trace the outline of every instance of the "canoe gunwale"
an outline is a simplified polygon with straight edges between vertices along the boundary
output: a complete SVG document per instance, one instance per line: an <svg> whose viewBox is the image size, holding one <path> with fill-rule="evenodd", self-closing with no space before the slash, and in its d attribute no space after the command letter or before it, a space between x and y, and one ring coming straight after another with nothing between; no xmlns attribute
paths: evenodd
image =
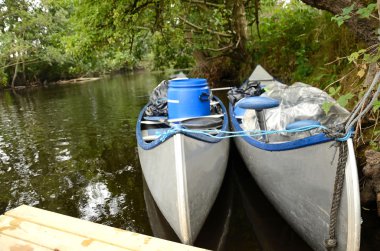
<svg viewBox="0 0 380 251"><path fill-rule="evenodd" d="M345 185L347 190L348 206L347 205L348 213L348 224L347 240L349 240L347 243L346 251L356 251L360 249L360 244L361 218L360 193L359 182L356 182L359 180L358 175L355 155L353 143L351 138L347 140L348 150L348 157L346 165L345 180Z"/></svg>
<svg viewBox="0 0 380 251"><path fill-rule="evenodd" d="M282 143L267 143L259 141L249 136L243 136L242 138L248 143L253 146L262 150L271 151L283 151L300 148L332 141L335 139L329 138L323 133L319 134L300 139ZM229 112L230 116L231 124L233 131L245 131L241 127L235 116L233 105L229 102Z"/></svg>
<svg viewBox="0 0 380 251"><path fill-rule="evenodd" d="M158 146L166 141L170 138L177 134L182 134L191 138L209 143L217 143L223 140L222 138L213 138L206 135L184 132L175 132L169 133L163 142L160 138L148 143L143 140L141 126L141 122L143 118L145 111L150 103L148 103L140 112L136 126L136 134L137 142L140 147L145 150L149 150L154 148ZM223 117L223 124L220 132L215 136L221 137L226 135L223 131L227 131L229 128L229 123L227 111L224 105L218 97L214 96L214 100L218 101L222 109Z"/></svg>
<svg viewBox="0 0 380 251"><path fill-rule="evenodd" d="M186 170L187 166L186 165L184 149L184 137L178 134L177 133L174 137L175 166L177 187L177 197L178 215L182 242L185 244L193 243L193 239L191 235L190 218L189 199L187 187L188 187L187 181Z"/></svg>

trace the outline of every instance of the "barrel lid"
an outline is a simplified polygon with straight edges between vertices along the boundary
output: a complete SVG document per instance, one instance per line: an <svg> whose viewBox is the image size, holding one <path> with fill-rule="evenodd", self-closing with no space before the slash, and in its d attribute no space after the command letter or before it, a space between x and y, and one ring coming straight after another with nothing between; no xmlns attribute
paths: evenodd
<svg viewBox="0 0 380 251"><path fill-rule="evenodd" d="M181 88L188 87L202 87L207 86L207 79L201 78L191 78L187 79L180 79L170 80L169 83L169 87L177 87Z"/></svg>

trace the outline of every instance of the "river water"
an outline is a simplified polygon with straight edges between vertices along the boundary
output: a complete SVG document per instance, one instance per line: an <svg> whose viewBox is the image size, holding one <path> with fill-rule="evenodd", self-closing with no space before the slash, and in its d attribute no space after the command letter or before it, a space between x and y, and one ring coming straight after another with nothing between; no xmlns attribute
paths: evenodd
<svg viewBox="0 0 380 251"><path fill-rule="evenodd" d="M24 90L15 94L11 92L0 93L0 214L15 207L24 204L119 228L176 241L178 240L158 210L145 184L138 158L135 136L135 125L139 111L147 101L150 92L164 76L156 74L138 73L125 76L117 76L87 83L56 86ZM275 211L254 183L234 147L232 147L225 180L216 202L195 244L205 248L223 250L311 250L308 246L301 240ZM364 211L368 215L369 223L364 222L364 250L372 250L379 242L379 219Z"/></svg>

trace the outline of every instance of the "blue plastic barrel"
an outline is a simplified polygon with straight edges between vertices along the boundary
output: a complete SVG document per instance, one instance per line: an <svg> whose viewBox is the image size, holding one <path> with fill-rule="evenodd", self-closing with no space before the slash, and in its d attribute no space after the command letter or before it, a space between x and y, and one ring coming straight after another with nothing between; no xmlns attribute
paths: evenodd
<svg viewBox="0 0 380 251"><path fill-rule="evenodd" d="M206 79L180 79L169 81L169 85L167 97L168 97L168 119L189 118L210 115L210 102L209 97L210 93L207 81Z"/></svg>

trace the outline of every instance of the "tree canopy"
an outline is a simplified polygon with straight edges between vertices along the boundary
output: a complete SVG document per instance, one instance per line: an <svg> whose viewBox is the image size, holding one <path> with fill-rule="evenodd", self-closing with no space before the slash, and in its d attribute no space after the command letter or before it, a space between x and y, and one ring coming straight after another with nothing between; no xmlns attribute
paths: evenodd
<svg viewBox="0 0 380 251"><path fill-rule="evenodd" d="M296 16L296 24L313 25L309 18L317 18L323 14L302 7L297 0L292 1L294 8L284 8L285 2L274 0L255 0L251 1L237 0L115 0L108 1L88 0L0 0L0 85L26 85L80 76L106 73L144 67L156 69L195 67L194 73L213 79L213 77L235 79L246 75L265 47L264 40L271 44L278 34L270 33L279 12L275 14L277 9L292 16L287 10L291 9L311 14L302 18L302 13ZM368 44L378 40L374 30L377 20L372 18L363 18L359 15L351 15L349 19L340 18L345 23ZM351 1L315 1L301 0L306 3L331 12L338 18L344 8L352 6ZM356 0L352 8L358 10L375 1ZM292 25L295 30L288 31L297 42L296 26ZM295 52L307 54L308 46L304 44L304 53L297 47ZM280 33L286 29L288 24L284 24Z"/></svg>

